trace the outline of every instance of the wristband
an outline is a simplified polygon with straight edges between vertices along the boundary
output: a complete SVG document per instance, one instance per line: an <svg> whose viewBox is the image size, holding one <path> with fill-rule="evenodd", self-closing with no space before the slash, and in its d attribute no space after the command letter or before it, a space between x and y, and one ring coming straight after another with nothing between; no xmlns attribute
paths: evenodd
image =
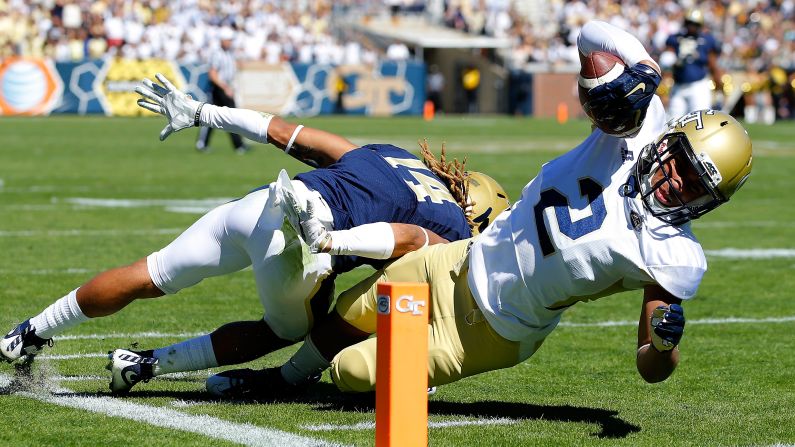
<svg viewBox="0 0 795 447"><path fill-rule="evenodd" d="M289 141L284 150L285 154L289 154L293 144L295 141L298 135L304 126L302 125L298 125L293 132L291 137Z"/></svg>
<svg viewBox="0 0 795 447"><path fill-rule="evenodd" d="M200 121L201 112L205 103L200 103L195 113L193 126L196 127L200 127L201 125L201 119Z"/></svg>
<svg viewBox="0 0 795 447"><path fill-rule="evenodd" d="M425 241L422 247L423 248L427 247L429 244L429 235L426 229L421 227L419 228L422 230L425 237Z"/></svg>

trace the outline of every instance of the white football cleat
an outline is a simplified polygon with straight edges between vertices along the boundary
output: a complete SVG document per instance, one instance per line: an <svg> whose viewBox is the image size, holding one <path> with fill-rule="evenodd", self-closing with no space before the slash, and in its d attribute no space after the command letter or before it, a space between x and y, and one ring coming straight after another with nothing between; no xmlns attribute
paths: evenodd
<svg viewBox="0 0 795 447"><path fill-rule="evenodd" d="M153 372L153 366L159 361L155 358L142 356L139 352L121 349L117 349L108 353L109 362L106 367L112 374L111 380L109 386L112 393L119 394L127 393L134 385L141 381L147 382L154 377Z"/></svg>
<svg viewBox="0 0 795 447"><path fill-rule="evenodd" d="M42 339L35 334L36 330L30 323L30 318L15 327L0 341L0 357L8 362L13 362L23 357L28 357L28 361L43 349L45 345L52 346L52 339Z"/></svg>

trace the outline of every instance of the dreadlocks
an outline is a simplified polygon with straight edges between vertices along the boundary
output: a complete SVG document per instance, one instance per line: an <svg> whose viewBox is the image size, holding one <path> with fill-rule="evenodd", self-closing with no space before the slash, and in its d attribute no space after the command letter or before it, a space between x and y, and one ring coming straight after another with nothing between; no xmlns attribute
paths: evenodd
<svg viewBox="0 0 795 447"><path fill-rule="evenodd" d="M438 160L428 146L427 139L417 141L421 149L422 162L445 183L457 203L465 213L469 226L474 228L476 224L472 220L471 212L466 212L475 204L468 202L469 192L469 180L465 172L466 156L462 163L455 159L449 163L446 158L446 148L445 143L442 143L441 152Z"/></svg>

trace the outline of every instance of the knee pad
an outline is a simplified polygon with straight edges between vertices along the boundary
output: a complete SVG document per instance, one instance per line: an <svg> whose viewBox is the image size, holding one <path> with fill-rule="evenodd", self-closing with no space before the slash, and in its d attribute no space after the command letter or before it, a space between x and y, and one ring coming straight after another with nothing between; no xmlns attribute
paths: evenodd
<svg viewBox="0 0 795 447"><path fill-rule="evenodd" d="M336 355L331 363L331 375L332 379L339 389L344 392L366 392L375 390L376 372L376 360L374 348L370 354L367 350L361 349L357 349L361 343L345 349Z"/></svg>

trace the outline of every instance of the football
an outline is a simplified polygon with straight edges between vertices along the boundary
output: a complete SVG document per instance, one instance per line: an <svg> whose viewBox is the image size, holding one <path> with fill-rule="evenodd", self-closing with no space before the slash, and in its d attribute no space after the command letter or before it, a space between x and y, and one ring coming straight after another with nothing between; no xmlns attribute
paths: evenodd
<svg viewBox="0 0 795 447"><path fill-rule="evenodd" d="M586 55L580 54L581 68L578 77L578 91L580 103L583 105L589 101L588 93L590 90L600 85L611 82L620 76L624 71L625 64L619 57L610 53L596 51Z"/></svg>

